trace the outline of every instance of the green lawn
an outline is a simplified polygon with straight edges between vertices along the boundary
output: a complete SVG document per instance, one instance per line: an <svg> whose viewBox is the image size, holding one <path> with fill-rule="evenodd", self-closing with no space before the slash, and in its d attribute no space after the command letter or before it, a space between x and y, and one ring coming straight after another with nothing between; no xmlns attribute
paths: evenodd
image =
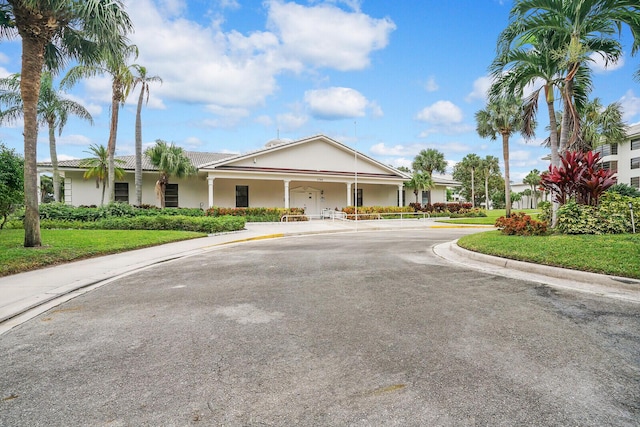
<svg viewBox="0 0 640 427"><path fill-rule="evenodd" d="M497 218L505 215L505 209L497 209L495 210L491 210L485 211L488 217L467 218L451 219L435 220L439 222L457 224L473 224L490 225L494 225ZM524 212L531 216L532 218L537 219L537 215L540 211L536 209L513 209L511 213L518 212Z"/></svg>
<svg viewBox="0 0 640 427"><path fill-rule="evenodd" d="M8 275L75 260L114 253L171 242L207 236L203 233L176 231L113 230L58 230L42 229L41 234L43 247L39 248L23 248L24 230L20 229L6 229L0 231L0 276Z"/></svg>
<svg viewBox="0 0 640 427"><path fill-rule="evenodd" d="M640 278L640 234L604 235L561 235L539 236L506 236L497 231L490 231L466 236L460 239L458 243L463 248L487 254L513 259L598 273L635 278Z"/></svg>

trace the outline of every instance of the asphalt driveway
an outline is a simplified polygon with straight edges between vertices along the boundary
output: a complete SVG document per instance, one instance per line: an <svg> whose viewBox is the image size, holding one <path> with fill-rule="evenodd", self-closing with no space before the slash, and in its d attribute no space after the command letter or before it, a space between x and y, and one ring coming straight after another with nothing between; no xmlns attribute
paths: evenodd
<svg viewBox="0 0 640 427"><path fill-rule="evenodd" d="M640 426L640 306L578 293L554 291L540 284L492 276L451 264L433 255L432 245L459 237L464 230L423 230L310 236L246 243L155 266L78 297L0 336L0 426L141 425L165 426L202 425L423 425L557 425Z"/></svg>

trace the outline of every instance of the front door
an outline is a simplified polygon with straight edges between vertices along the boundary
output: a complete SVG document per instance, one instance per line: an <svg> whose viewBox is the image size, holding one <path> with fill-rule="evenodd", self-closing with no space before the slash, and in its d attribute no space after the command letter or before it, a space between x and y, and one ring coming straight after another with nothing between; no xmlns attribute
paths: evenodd
<svg viewBox="0 0 640 427"><path fill-rule="evenodd" d="M307 215L319 215L317 200L317 191L292 191L291 194L291 200L290 205L291 207L304 208Z"/></svg>

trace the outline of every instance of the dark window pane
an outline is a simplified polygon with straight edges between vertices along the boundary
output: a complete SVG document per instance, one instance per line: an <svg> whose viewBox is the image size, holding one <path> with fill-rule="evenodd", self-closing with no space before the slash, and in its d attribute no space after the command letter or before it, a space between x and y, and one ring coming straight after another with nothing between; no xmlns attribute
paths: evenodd
<svg viewBox="0 0 640 427"><path fill-rule="evenodd" d="M236 207L249 207L249 193L248 186L243 186L239 185L237 186L236 187Z"/></svg>
<svg viewBox="0 0 640 427"><path fill-rule="evenodd" d="M128 203L129 201L129 184L127 183L115 183L114 191L115 195L115 201L118 202Z"/></svg>
<svg viewBox="0 0 640 427"><path fill-rule="evenodd" d="M165 207L178 207L178 184L167 184L165 190Z"/></svg>

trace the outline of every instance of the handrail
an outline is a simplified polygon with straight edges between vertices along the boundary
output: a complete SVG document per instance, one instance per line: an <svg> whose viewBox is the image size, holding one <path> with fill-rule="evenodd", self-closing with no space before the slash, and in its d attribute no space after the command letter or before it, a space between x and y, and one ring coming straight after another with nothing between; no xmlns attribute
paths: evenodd
<svg viewBox="0 0 640 427"><path fill-rule="evenodd" d="M422 220L431 218L429 212L382 212L366 213L350 214L340 211L331 210L320 215L300 214L287 214L282 216L280 222L290 222L290 219L297 218L305 218L301 221L307 221L311 219L327 219L326 214L329 214L328 219L334 220L338 219L343 221L354 220L353 217L360 221L373 217L374 220L389 219L388 216L400 216L399 220L410 219L415 219Z"/></svg>

